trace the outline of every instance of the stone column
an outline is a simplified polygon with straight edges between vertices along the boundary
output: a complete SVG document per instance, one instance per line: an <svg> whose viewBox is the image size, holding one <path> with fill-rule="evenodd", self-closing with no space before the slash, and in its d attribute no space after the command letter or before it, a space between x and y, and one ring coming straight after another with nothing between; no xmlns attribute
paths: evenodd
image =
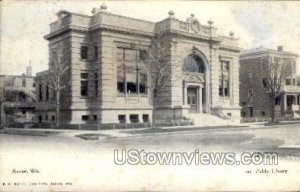
<svg viewBox="0 0 300 192"><path fill-rule="evenodd" d="M202 87L200 87L199 90L199 112L202 113L203 113L202 108L202 96L203 92L202 91Z"/></svg>
<svg viewBox="0 0 300 192"><path fill-rule="evenodd" d="M184 105L187 105L187 91L188 87L189 86L185 85L184 90L185 94L184 92Z"/></svg>
<svg viewBox="0 0 300 192"><path fill-rule="evenodd" d="M287 98L286 94L283 94L283 110L286 111L287 109Z"/></svg>
<svg viewBox="0 0 300 192"><path fill-rule="evenodd" d="M199 97L200 99L199 93L199 89L201 88L197 87L196 92L196 98L197 106L196 113L199 113L200 111L200 106Z"/></svg>
<svg viewBox="0 0 300 192"><path fill-rule="evenodd" d="M183 107L185 105L187 101L186 100L186 86L185 81L183 81L182 86L183 97L182 95L183 100L182 103L183 101Z"/></svg>

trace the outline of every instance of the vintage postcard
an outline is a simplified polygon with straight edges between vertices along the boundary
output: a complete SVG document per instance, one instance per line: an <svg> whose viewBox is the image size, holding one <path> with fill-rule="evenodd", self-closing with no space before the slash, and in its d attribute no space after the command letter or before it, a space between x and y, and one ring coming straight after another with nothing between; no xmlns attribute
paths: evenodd
<svg viewBox="0 0 300 192"><path fill-rule="evenodd" d="M0 192L25 191L221 191L300 191L300 69L299 65L300 43L300 1L78 1L65 0L59 1L11 1L5 0L0 2L0 159Z"/></svg>

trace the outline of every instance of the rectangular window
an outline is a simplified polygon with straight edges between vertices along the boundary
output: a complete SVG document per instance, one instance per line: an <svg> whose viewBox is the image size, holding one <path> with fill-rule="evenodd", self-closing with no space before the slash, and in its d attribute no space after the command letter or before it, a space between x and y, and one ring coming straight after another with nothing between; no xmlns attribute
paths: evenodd
<svg viewBox="0 0 300 192"><path fill-rule="evenodd" d="M125 57L125 53L124 49L119 49L121 48L117 49L117 89L119 93L125 93L125 69L124 71L125 63L124 64Z"/></svg>
<svg viewBox="0 0 300 192"><path fill-rule="evenodd" d="M94 73L94 86L95 96L98 96L98 73Z"/></svg>
<svg viewBox="0 0 300 192"><path fill-rule="evenodd" d="M94 46L94 50L95 60L99 59L98 58L98 46Z"/></svg>
<svg viewBox="0 0 300 192"><path fill-rule="evenodd" d="M117 51L117 89L119 93L137 94L140 93L144 94L147 93L146 86L147 88L147 68L145 60L146 55L145 51L141 50L137 50L125 48L118 48Z"/></svg>
<svg viewBox="0 0 300 192"><path fill-rule="evenodd" d="M253 91L254 90L250 89L248 91L248 96L249 98L253 97Z"/></svg>
<svg viewBox="0 0 300 192"><path fill-rule="evenodd" d="M143 122L145 123L149 122L149 115L147 114L143 114Z"/></svg>
<svg viewBox="0 0 300 192"><path fill-rule="evenodd" d="M88 73L81 73L81 96L88 96Z"/></svg>
<svg viewBox="0 0 300 192"><path fill-rule="evenodd" d="M139 83L139 89L140 93L145 93L143 94L147 93L146 87L147 81L147 75L145 74L140 74L140 80L139 78L140 82L139 81L140 85Z"/></svg>
<svg viewBox="0 0 300 192"><path fill-rule="evenodd" d="M246 117L246 112L245 111L241 111L241 115L242 117Z"/></svg>
<svg viewBox="0 0 300 192"><path fill-rule="evenodd" d="M228 97L229 95L229 81L228 79L224 80L223 84L224 83L223 87L224 89L224 91L223 96Z"/></svg>
<svg viewBox="0 0 300 192"><path fill-rule="evenodd" d="M42 121L42 115L39 115L38 118L39 123L43 122Z"/></svg>
<svg viewBox="0 0 300 192"><path fill-rule="evenodd" d="M56 116L52 115L52 121L55 121L55 117Z"/></svg>
<svg viewBox="0 0 300 192"><path fill-rule="evenodd" d="M261 116L264 116L262 117L266 116L266 112L265 111L261 111Z"/></svg>
<svg viewBox="0 0 300 192"><path fill-rule="evenodd" d="M50 86L46 85L46 101L50 100L49 99L49 87Z"/></svg>
<svg viewBox="0 0 300 192"><path fill-rule="evenodd" d="M291 85L291 79L286 79L286 85Z"/></svg>
<svg viewBox="0 0 300 192"><path fill-rule="evenodd" d="M97 115L93 115L93 120L96 121L97 121Z"/></svg>
<svg viewBox="0 0 300 192"><path fill-rule="evenodd" d="M98 80L96 80L94 81L95 91L95 96L98 96L98 88L99 84L98 86Z"/></svg>
<svg viewBox="0 0 300 192"><path fill-rule="evenodd" d="M88 59L88 47L86 46L81 46L80 52L81 58L82 59Z"/></svg>
<svg viewBox="0 0 300 192"><path fill-rule="evenodd" d="M229 97L230 90L229 83L229 78L230 66L230 62L228 61L221 61L221 70L219 80L219 96L224 97Z"/></svg>
<svg viewBox="0 0 300 192"><path fill-rule="evenodd" d="M222 64L222 70L225 72L229 72L229 61L223 61Z"/></svg>
<svg viewBox="0 0 300 192"><path fill-rule="evenodd" d="M42 85L40 83L39 88L39 99L41 102L43 98L42 89Z"/></svg>
<svg viewBox="0 0 300 192"><path fill-rule="evenodd" d="M130 117L130 122L133 123L138 123L139 122L138 115L136 114L131 114Z"/></svg>
<svg viewBox="0 0 300 192"><path fill-rule="evenodd" d="M281 101L281 97L279 96L278 95L275 99L275 105L280 105Z"/></svg>
<svg viewBox="0 0 300 192"><path fill-rule="evenodd" d="M26 79L24 77L22 80L22 87L26 87Z"/></svg>
<svg viewBox="0 0 300 192"><path fill-rule="evenodd" d="M88 73L81 73L81 79L88 79Z"/></svg>
<svg viewBox="0 0 300 192"><path fill-rule="evenodd" d="M268 79L264 78L262 80L262 85L265 89L267 86L267 80Z"/></svg>
<svg viewBox="0 0 300 192"><path fill-rule="evenodd" d="M88 121L89 120L89 116L87 115L83 115L81 116L83 121Z"/></svg>
<svg viewBox="0 0 300 192"><path fill-rule="evenodd" d="M126 115L118 115L119 124L120 123L126 123Z"/></svg>

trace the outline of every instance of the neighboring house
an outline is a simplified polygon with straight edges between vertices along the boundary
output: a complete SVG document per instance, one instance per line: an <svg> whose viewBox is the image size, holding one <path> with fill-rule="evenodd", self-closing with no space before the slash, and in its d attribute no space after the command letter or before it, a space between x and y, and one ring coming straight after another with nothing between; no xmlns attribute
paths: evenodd
<svg viewBox="0 0 300 192"><path fill-rule="evenodd" d="M29 66L26 71L26 74L22 74L21 76L5 75L0 75L0 93L1 111L1 115L2 123L14 125L13 124L17 123L32 123L34 120L34 113L35 89L34 78L31 71L33 69Z"/></svg>
<svg viewBox="0 0 300 192"><path fill-rule="evenodd" d="M44 37L49 41L49 59L53 55L59 46L63 47L65 62L69 64L70 69L68 73L69 85L63 92L61 97L61 121L66 124L89 123L119 123L148 122L152 120L152 100L149 86L151 80L150 76L151 72L144 55L147 55L151 40L155 34L165 35L163 40L171 45L167 52L170 69L169 73L182 75L181 79L173 82L160 93L160 97L158 102L157 117L163 120L188 118L190 114L199 114L204 113L240 120L239 91L239 55L240 49L237 45L237 40L232 32L228 37L216 35L216 28L211 26L213 22L208 25L200 24L193 14L185 21L176 19L173 12L169 11L169 17L157 23L118 15L107 12L106 7L102 5L100 9L94 8L91 16L63 11L57 12L58 20L50 24L50 33ZM44 84L42 79L47 76L48 70L37 74L37 83L36 90L38 100L36 113L39 121L54 121L56 117L53 104L53 91ZM174 71L170 71L173 65L181 65Z"/></svg>
<svg viewBox="0 0 300 192"><path fill-rule="evenodd" d="M275 116L280 117L298 117L300 114L300 88L297 84L296 64L297 54L289 52L283 50L283 46L278 46L277 50L270 49L262 47L252 49L243 51L240 56L240 100L242 108L241 115L243 117L258 117L265 118L270 117L271 102L265 88L266 84L264 78L263 68L270 62L279 62L288 64L288 75L282 87L281 86L280 96L276 99Z"/></svg>

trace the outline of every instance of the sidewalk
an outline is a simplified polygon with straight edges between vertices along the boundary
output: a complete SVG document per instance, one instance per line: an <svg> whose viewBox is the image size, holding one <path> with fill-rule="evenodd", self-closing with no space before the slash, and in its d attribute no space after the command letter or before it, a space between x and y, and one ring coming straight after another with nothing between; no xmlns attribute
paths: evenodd
<svg viewBox="0 0 300 192"><path fill-rule="evenodd" d="M258 129L275 128L280 126L283 124L278 124L265 126L265 122L258 122L254 123L246 123L237 125L215 126L178 126L155 128L140 128L122 129L100 130L78 130L56 129L42 129L20 128L8 128L0 129L0 134L30 135L31 136L49 136L56 135L68 137L77 137L83 139L91 137L95 139L112 139L119 138L138 137L155 135L160 134L168 134L185 133L199 131L216 131L237 130Z"/></svg>
<svg viewBox="0 0 300 192"><path fill-rule="evenodd" d="M108 138L120 138L136 136L140 136L158 134L165 134L181 132L188 132L199 131L212 130L227 129L231 129L250 128L250 126L240 125L235 125L231 126L177 126L157 128L142 128L122 129L100 130L78 130L56 129L42 129L20 128L5 128L0 131L0 133L7 134L25 135L40 136L48 136L60 134L58 135L62 136L71 137L75 137L79 135L97 135Z"/></svg>

